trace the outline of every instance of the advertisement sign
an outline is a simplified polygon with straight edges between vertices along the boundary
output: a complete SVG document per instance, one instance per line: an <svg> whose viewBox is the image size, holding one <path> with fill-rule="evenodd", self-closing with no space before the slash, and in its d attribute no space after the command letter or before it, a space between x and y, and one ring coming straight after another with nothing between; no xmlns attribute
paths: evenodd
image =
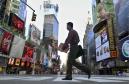
<svg viewBox="0 0 129 84"><path fill-rule="evenodd" d="M111 19L107 19L109 20L107 21L108 25L107 24L108 28L108 34L110 47L110 51L116 51L116 47L115 38L113 24L113 18L109 18ZM115 56L114 56L112 57L117 57Z"/></svg>
<svg viewBox="0 0 129 84"><path fill-rule="evenodd" d="M20 61L22 61L18 58L16 58L15 61L15 65L18 66L20 65Z"/></svg>
<svg viewBox="0 0 129 84"><path fill-rule="evenodd" d="M10 53L10 57L17 57L15 58L19 57L22 57L23 52L25 44L25 40L17 36L14 36L14 37L11 48Z"/></svg>
<svg viewBox="0 0 129 84"><path fill-rule="evenodd" d="M24 21L19 18L16 14L12 13L10 13L9 24L8 22L9 26L12 26L16 29L20 31L23 31L24 29L25 24Z"/></svg>
<svg viewBox="0 0 129 84"><path fill-rule="evenodd" d="M0 51L1 53L1 49L2 41L4 30L0 28Z"/></svg>
<svg viewBox="0 0 129 84"><path fill-rule="evenodd" d="M11 65L13 65L15 60L15 58L9 58L8 64Z"/></svg>
<svg viewBox="0 0 129 84"><path fill-rule="evenodd" d="M115 9L116 21L116 28L117 28L119 35L121 33L129 30L129 9L128 11L129 7L129 0L113 0L114 2Z"/></svg>
<svg viewBox="0 0 129 84"><path fill-rule="evenodd" d="M18 11L18 15L25 22L26 21L26 14L27 14L27 11L26 11L26 5L24 3L27 3L27 0L22 0L22 2L20 0L19 11ZM23 3L23 2L25 2Z"/></svg>
<svg viewBox="0 0 129 84"><path fill-rule="evenodd" d="M20 66L23 67L25 66L25 61L21 61L21 62Z"/></svg>
<svg viewBox="0 0 129 84"><path fill-rule="evenodd" d="M108 40L106 27L103 27L102 30L99 31L98 34L95 35L98 35L95 40L96 46L96 61L100 61L104 59L110 58L110 53L109 44L109 40Z"/></svg>
<svg viewBox="0 0 129 84"><path fill-rule="evenodd" d="M32 62L33 56L34 49L31 47L27 45L25 45L24 48L24 50L22 58L25 59L25 60L30 62L31 60Z"/></svg>
<svg viewBox="0 0 129 84"><path fill-rule="evenodd" d="M12 40L13 36L11 33L5 31L3 35L2 44L1 48L2 52L3 53L8 55L9 53Z"/></svg>
<svg viewBox="0 0 129 84"><path fill-rule="evenodd" d="M122 60L129 59L129 36L126 37L120 40L119 51L120 51L120 55Z"/></svg>
<svg viewBox="0 0 129 84"><path fill-rule="evenodd" d="M4 16L5 11L6 7L5 9L7 0L0 0L0 20L2 20Z"/></svg>
<svg viewBox="0 0 129 84"><path fill-rule="evenodd" d="M31 37L31 41L33 41L33 42L38 44L39 46L40 42L40 38L41 32L37 27L36 29L36 25L35 27L32 23L30 26L30 32L31 30L30 34L31 32L30 36L31 35L30 39Z"/></svg>
<svg viewBox="0 0 129 84"><path fill-rule="evenodd" d="M113 0L96 0L97 4L97 16L99 20L100 21L104 19L106 19L110 16L114 16L115 14L114 9ZM114 19L115 19L115 18L114 17Z"/></svg>

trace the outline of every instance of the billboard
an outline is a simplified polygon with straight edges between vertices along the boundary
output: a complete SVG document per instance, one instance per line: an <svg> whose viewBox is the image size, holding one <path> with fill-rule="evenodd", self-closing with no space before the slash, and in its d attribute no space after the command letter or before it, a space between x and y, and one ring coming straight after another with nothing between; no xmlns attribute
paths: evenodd
<svg viewBox="0 0 129 84"><path fill-rule="evenodd" d="M22 58L25 60L30 62L31 60L32 62L33 56L34 49L30 46L26 44L25 43L23 54Z"/></svg>
<svg viewBox="0 0 129 84"><path fill-rule="evenodd" d="M25 44L25 40L17 36L14 36L14 37L11 48L10 53L10 57L17 57L15 58L20 57L21 59L22 56Z"/></svg>
<svg viewBox="0 0 129 84"><path fill-rule="evenodd" d="M30 38L32 42L33 40L33 42L38 44L39 46L40 42L40 38L41 32L35 25L31 24L30 27Z"/></svg>
<svg viewBox="0 0 129 84"><path fill-rule="evenodd" d="M27 3L27 0L22 0L22 2L21 1L19 7L18 15L25 22L26 21L26 14L27 14L26 5L24 3ZM23 3L23 2L25 2Z"/></svg>
<svg viewBox="0 0 129 84"><path fill-rule="evenodd" d="M9 58L8 63L8 65L14 65L15 59L16 58Z"/></svg>
<svg viewBox="0 0 129 84"><path fill-rule="evenodd" d="M120 54L122 60L124 60L128 59L129 61L129 36L128 36L124 37L124 38L120 40L119 46L119 50Z"/></svg>
<svg viewBox="0 0 129 84"><path fill-rule="evenodd" d="M21 59L17 58L15 58L15 65L18 66L20 65Z"/></svg>
<svg viewBox="0 0 129 84"><path fill-rule="evenodd" d="M97 16L99 21L104 20L102 19L106 19L110 16L114 16L115 14L114 9L113 0L96 0L97 6ZM114 19L115 19L115 18L114 17Z"/></svg>
<svg viewBox="0 0 129 84"><path fill-rule="evenodd" d="M124 32L129 30L129 0L113 0L114 2L115 9L116 21L116 27L118 31L119 35L120 34Z"/></svg>
<svg viewBox="0 0 129 84"><path fill-rule="evenodd" d="M2 41L4 30L0 28L0 51L1 53Z"/></svg>
<svg viewBox="0 0 129 84"><path fill-rule="evenodd" d="M6 4L7 0L0 0L0 20L3 19L6 7Z"/></svg>
<svg viewBox="0 0 129 84"><path fill-rule="evenodd" d="M96 48L96 61L100 61L104 59L110 58L110 53L109 46L109 42L107 32L106 27L103 27L102 30L99 31L98 34L95 34L99 36L96 36L95 40Z"/></svg>
<svg viewBox="0 0 129 84"><path fill-rule="evenodd" d="M16 14L12 13L10 13L10 16L8 25L11 26L20 31L24 31L24 27L25 25L24 21L19 18Z"/></svg>
<svg viewBox="0 0 129 84"><path fill-rule="evenodd" d="M1 47L2 53L8 55L10 50L10 48L12 41L13 35L10 33L5 31L3 34L2 45Z"/></svg>

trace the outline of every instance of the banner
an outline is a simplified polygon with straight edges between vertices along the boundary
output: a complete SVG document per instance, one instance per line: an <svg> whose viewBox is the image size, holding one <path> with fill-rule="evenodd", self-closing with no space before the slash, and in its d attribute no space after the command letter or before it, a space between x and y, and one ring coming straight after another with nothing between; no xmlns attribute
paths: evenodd
<svg viewBox="0 0 129 84"><path fill-rule="evenodd" d="M31 30L30 34L31 32L30 36L31 35L30 39L31 37L31 41L33 41L33 42L38 44L39 46L40 42L40 38L41 32L37 27L36 29L36 25L35 27L32 23L30 26L30 32Z"/></svg>
<svg viewBox="0 0 129 84"><path fill-rule="evenodd" d="M14 36L14 38L12 44L10 53L10 57L16 57L17 59L17 57L21 58L22 56L25 44L25 40L17 36Z"/></svg>
<svg viewBox="0 0 129 84"><path fill-rule="evenodd" d="M13 36L12 34L8 32L4 32L3 36L1 50L2 48L2 53L6 54L7 56L9 53L11 44Z"/></svg>

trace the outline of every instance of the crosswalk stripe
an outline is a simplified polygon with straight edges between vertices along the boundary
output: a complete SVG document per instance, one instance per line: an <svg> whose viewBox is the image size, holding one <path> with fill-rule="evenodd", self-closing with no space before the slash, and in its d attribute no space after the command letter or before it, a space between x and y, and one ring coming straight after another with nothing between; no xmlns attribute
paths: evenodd
<svg viewBox="0 0 129 84"><path fill-rule="evenodd" d="M63 80L61 79L65 77L58 77L52 81L57 82L81 82L78 80L73 79L71 80Z"/></svg>
<svg viewBox="0 0 129 84"><path fill-rule="evenodd" d="M20 80L31 81L39 81L43 80L52 79L54 77L23 77L19 78Z"/></svg>
<svg viewBox="0 0 129 84"><path fill-rule="evenodd" d="M125 82L127 81L115 80L109 79L99 78L95 77L94 79L94 77L89 79L84 77L75 77L75 79L88 81L101 82Z"/></svg>
<svg viewBox="0 0 129 84"><path fill-rule="evenodd" d="M7 77L0 77L0 80L12 80L17 79L19 78Z"/></svg>

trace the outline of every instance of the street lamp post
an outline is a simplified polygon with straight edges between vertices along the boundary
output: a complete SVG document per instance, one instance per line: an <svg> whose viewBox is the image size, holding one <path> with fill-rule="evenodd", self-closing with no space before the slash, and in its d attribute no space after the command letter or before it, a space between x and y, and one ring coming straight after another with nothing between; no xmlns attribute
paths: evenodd
<svg viewBox="0 0 129 84"><path fill-rule="evenodd" d="M33 64L34 62L33 66L32 75L35 75L35 69L36 57L36 48L34 48L33 59Z"/></svg>

